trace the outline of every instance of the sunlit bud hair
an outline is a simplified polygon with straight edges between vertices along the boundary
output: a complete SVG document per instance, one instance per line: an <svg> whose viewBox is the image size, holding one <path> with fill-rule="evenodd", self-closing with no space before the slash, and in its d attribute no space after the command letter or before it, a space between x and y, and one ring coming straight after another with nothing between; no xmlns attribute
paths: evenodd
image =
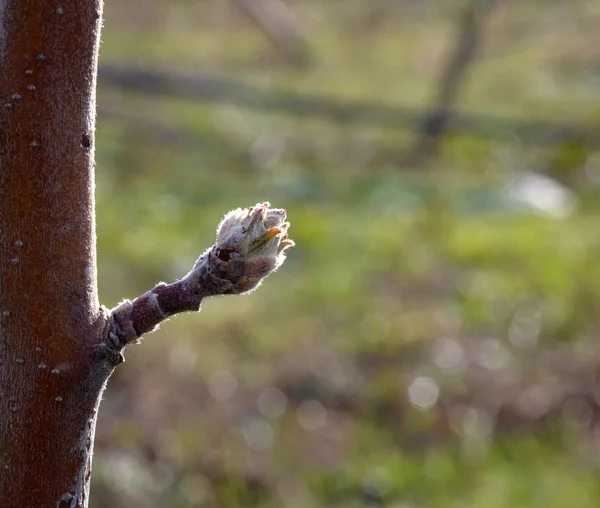
<svg viewBox="0 0 600 508"><path fill-rule="evenodd" d="M231 292L235 294L248 292L259 286L262 280L276 270L285 260L285 250L295 244L288 236L289 222L285 222L286 216L286 209L271 209L269 203L265 202L246 209L237 209L228 213L217 228L216 255L221 262L229 262L232 257L242 260L246 265L244 274L235 285Z"/></svg>

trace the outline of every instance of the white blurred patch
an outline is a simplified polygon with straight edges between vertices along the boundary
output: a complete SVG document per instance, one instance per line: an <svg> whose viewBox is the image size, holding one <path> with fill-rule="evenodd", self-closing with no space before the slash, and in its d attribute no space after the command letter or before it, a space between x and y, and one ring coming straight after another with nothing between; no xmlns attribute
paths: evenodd
<svg viewBox="0 0 600 508"><path fill-rule="evenodd" d="M409 387L408 392L410 402L415 406L421 409L428 409L434 406L438 400L439 392L439 388L436 382L432 378L426 377L416 377Z"/></svg>
<svg viewBox="0 0 600 508"><path fill-rule="evenodd" d="M546 176L540 174L528 172L520 175L513 179L508 185L506 189L507 196L513 201L520 205L557 219L565 218L572 214L577 204L577 200L574 193L554 180Z"/></svg>
<svg viewBox="0 0 600 508"><path fill-rule="evenodd" d="M281 390L273 388L268 388L261 393L258 399L257 403L259 411L265 416L273 418L281 417L285 413L287 406L287 398Z"/></svg>
<svg viewBox="0 0 600 508"><path fill-rule="evenodd" d="M454 372L463 370L466 365L466 356L462 346L455 338L441 338L435 341L432 355L434 363L441 369Z"/></svg>
<svg viewBox="0 0 600 508"><path fill-rule="evenodd" d="M512 358L510 353L499 340L493 339L486 339L481 343L477 356L477 362L483 367L494 371L498 371L509 366Z"/></svg>
<svg viewBox="0 0 600 508"><path fill-rule="evenodd" d="M274 444L274 430L268 423L261 419L256 419L248 421L243 430L244 438L247 446L257 451L261 451L269 449Z"/></svg>

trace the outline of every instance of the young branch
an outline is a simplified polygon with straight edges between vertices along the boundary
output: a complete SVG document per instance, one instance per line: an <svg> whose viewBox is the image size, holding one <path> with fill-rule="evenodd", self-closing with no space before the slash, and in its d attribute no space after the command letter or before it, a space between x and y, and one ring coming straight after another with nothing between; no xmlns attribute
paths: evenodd
<svg viewBox="0 0 600 508"><path fill-rule="evenodd" d="M263 279L275 271L285 260L284 250L295 244L287 236L286 210L280 209L270 209L267 202L244 210L238 209L228 213L218 227L216 244L202 254L188 274L180 280L170 284L162 283L132 301L126 300L110 311L103 344L118 354L127 344L156 329L161 322L180 312L199 311L203 298L218 295L247 293L259 286Z"/></svg>

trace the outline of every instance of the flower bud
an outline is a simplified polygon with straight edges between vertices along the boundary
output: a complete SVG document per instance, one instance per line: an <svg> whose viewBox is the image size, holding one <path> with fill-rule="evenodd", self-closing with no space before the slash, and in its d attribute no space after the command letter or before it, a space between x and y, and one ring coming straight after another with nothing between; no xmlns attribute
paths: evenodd
<svg viewBox="0 0 600 508"><path fill-rule="evenodd" d="M284 251L295 244L289 238L287 233L290 223L285 221L287 212L283 209L271 209L269 203L265 202L246 209L237 209L230 212L225 216L217 229L217 239L215 249L215 263L219 264L218 271L226 274L228 266L221 265L226 263L238 265L243 262L243 273L230 292L236 294L248 292L259 286L262 280L278 268L285 259Z"/></svg>

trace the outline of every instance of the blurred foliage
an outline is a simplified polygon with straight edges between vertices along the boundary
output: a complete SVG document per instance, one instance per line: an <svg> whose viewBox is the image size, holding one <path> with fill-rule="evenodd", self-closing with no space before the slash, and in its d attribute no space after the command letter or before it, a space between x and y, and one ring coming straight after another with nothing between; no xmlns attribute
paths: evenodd
<svg viewBox="0 0 600 508"><path fill-rule="evenodd" d="M104 400L97 435L91 507L284 507L289 508L350 507L595 507L599 505L600 402L598 333L600 328L600 151L577 140L554 140L546 146L528 146L509 132L497 140L449 136L440 155L426 168L404 167L400 161L417 133L373 127L338 125L169 98L151 98L100 88L98 103L122 114L120 118L100 118L97 135L97 201L100 292L105 306L140 294L160 280L172 280L186 273L198 255L213 242L216 225L226 210L266 200L287 209L296 245L282 269L252 295L207 300L200 315L179 316L127 352L127 363L115 372ZM302 69L289 65L273 43L230 2L107 1L101 60L219 72L251 81L348 98L380 98L392 103L426 106L434 94L461 1L287 1L305 26L313 61ZM485 26L484 47L462 86L458 107L477 112L556 120L597 129L600 121L600 8L594 0L499 2Z"/></svg>

